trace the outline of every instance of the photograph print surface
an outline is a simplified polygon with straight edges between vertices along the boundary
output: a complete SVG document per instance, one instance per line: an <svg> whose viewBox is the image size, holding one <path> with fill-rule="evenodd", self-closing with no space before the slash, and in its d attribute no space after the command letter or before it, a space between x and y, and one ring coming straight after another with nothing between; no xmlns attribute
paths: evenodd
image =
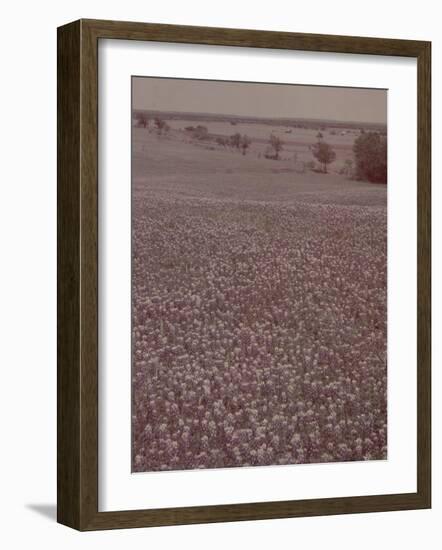
<svg viewBox="0 0 442 550"><path fill-rule="evenodd" d="M375 89L132 77L132 472L380 460L387 459L387 91Z"/></svg>

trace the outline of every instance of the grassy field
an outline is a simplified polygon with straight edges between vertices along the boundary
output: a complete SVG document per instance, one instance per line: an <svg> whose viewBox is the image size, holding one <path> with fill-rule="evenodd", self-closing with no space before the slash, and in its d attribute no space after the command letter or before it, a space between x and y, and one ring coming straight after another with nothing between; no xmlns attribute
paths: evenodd
<svg viewBox="0 0 442 550"><path fill-rule="evenodd" d="M133 198L132 260L133 392L133 471L147 471L380 459L387 457L386 278L387 217L386 186L351 180L337 173L345 158L351 158L353 133L325 136L336 149L337 159L329 174L299 170L299 159L312 159L309 147L316 140L312 130L297 129L287 134L287 128L248 123L232 126L225 122L207 122L210 134L246 132L253 141L246 155L228 148L192 139L184 129L188 120L170 120L171 129L164 137L143 128L134 128L132 174ZM263 158L264 139L271 131L282 136L284 148L279 161Z"/></svg>

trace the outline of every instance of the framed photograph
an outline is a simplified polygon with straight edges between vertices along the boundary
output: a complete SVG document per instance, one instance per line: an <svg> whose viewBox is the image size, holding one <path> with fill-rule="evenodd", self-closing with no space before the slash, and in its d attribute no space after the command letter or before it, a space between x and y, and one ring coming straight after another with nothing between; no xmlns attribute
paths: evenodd
<svg viewBox="0 0 442 550"><path fill-rule="evenodd" d="M430 271L431 49L430 42L90 20L80 20L58 28L58 522L80 530L91 530L430 508L431 504Z"/></svg>

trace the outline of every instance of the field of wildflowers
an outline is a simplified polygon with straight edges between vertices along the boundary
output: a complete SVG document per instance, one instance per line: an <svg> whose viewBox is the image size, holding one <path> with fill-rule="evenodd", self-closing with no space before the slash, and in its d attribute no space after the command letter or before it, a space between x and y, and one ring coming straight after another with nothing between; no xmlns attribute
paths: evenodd
<svg viewBox="0 0 442 550"><path fill-rule="evenodd" d="M321 191L320 196L299 195L299 200L277 201L269 179L268 200L251 200L183 192L182 186L160 188L153 174L142 186L134 187L132 239L133 454L133 472L387 459L386 276L387 229L386 204L361 204L359 189L334 192ZM217 180L216 186L223 189L223 180ZM210 178L209 172L197 177Z"/></svg>

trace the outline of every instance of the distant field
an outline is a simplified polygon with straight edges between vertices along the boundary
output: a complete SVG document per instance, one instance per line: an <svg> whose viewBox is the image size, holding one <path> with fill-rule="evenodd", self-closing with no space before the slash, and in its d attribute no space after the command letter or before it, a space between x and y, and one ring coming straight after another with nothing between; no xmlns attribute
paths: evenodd
<svg viewBox="0 0 442 550"><path fill-rule="evenodd" d="M212 136L246 132L253 141L246 155L216 144L192 139L183 128L196 122L177 118L169 121L171 129L164 137L144 128L133 128L132 204L133 448L133 471L144 471L381 459L387 458L386 278L387 220L386 186L354 181L338 173L346 158L351 158L355 129L334 135L325 130L323 138L336 148L337 158L327 175L299 168L312 157L309 147L316 141L316 130L297 128L286 134L288 127L246 122L233 125L225 121L201 121ZM265 143L272 131L285 142L280 161L263 158Z"/></svg>
<svg viewBox="0 0 442 550"><path fill-rule="evenodd" d="M310 148L317 140L318 130L280 126L271 126L261 123L237 123L233 125L227 121L216 121L205 124L212 135L228 137L236 132L248 135L253 142L248 155L255 156L262 155L268 144L268 140L271 133L281 138L284 144L281 156L282 160L291 161L295 160L303 162L311 161L313 157ZM322 131L324 138L335 150L337 158L331 169L337 173L347 159L353 159L352 147L355 139L359 134L358 130L342 128L338 129L330 129ZM193 120L181 119L174 119L167 122L175 133L183 133L186 127L197 124ZM204 120L197 122L204 124Z"/></svg>

